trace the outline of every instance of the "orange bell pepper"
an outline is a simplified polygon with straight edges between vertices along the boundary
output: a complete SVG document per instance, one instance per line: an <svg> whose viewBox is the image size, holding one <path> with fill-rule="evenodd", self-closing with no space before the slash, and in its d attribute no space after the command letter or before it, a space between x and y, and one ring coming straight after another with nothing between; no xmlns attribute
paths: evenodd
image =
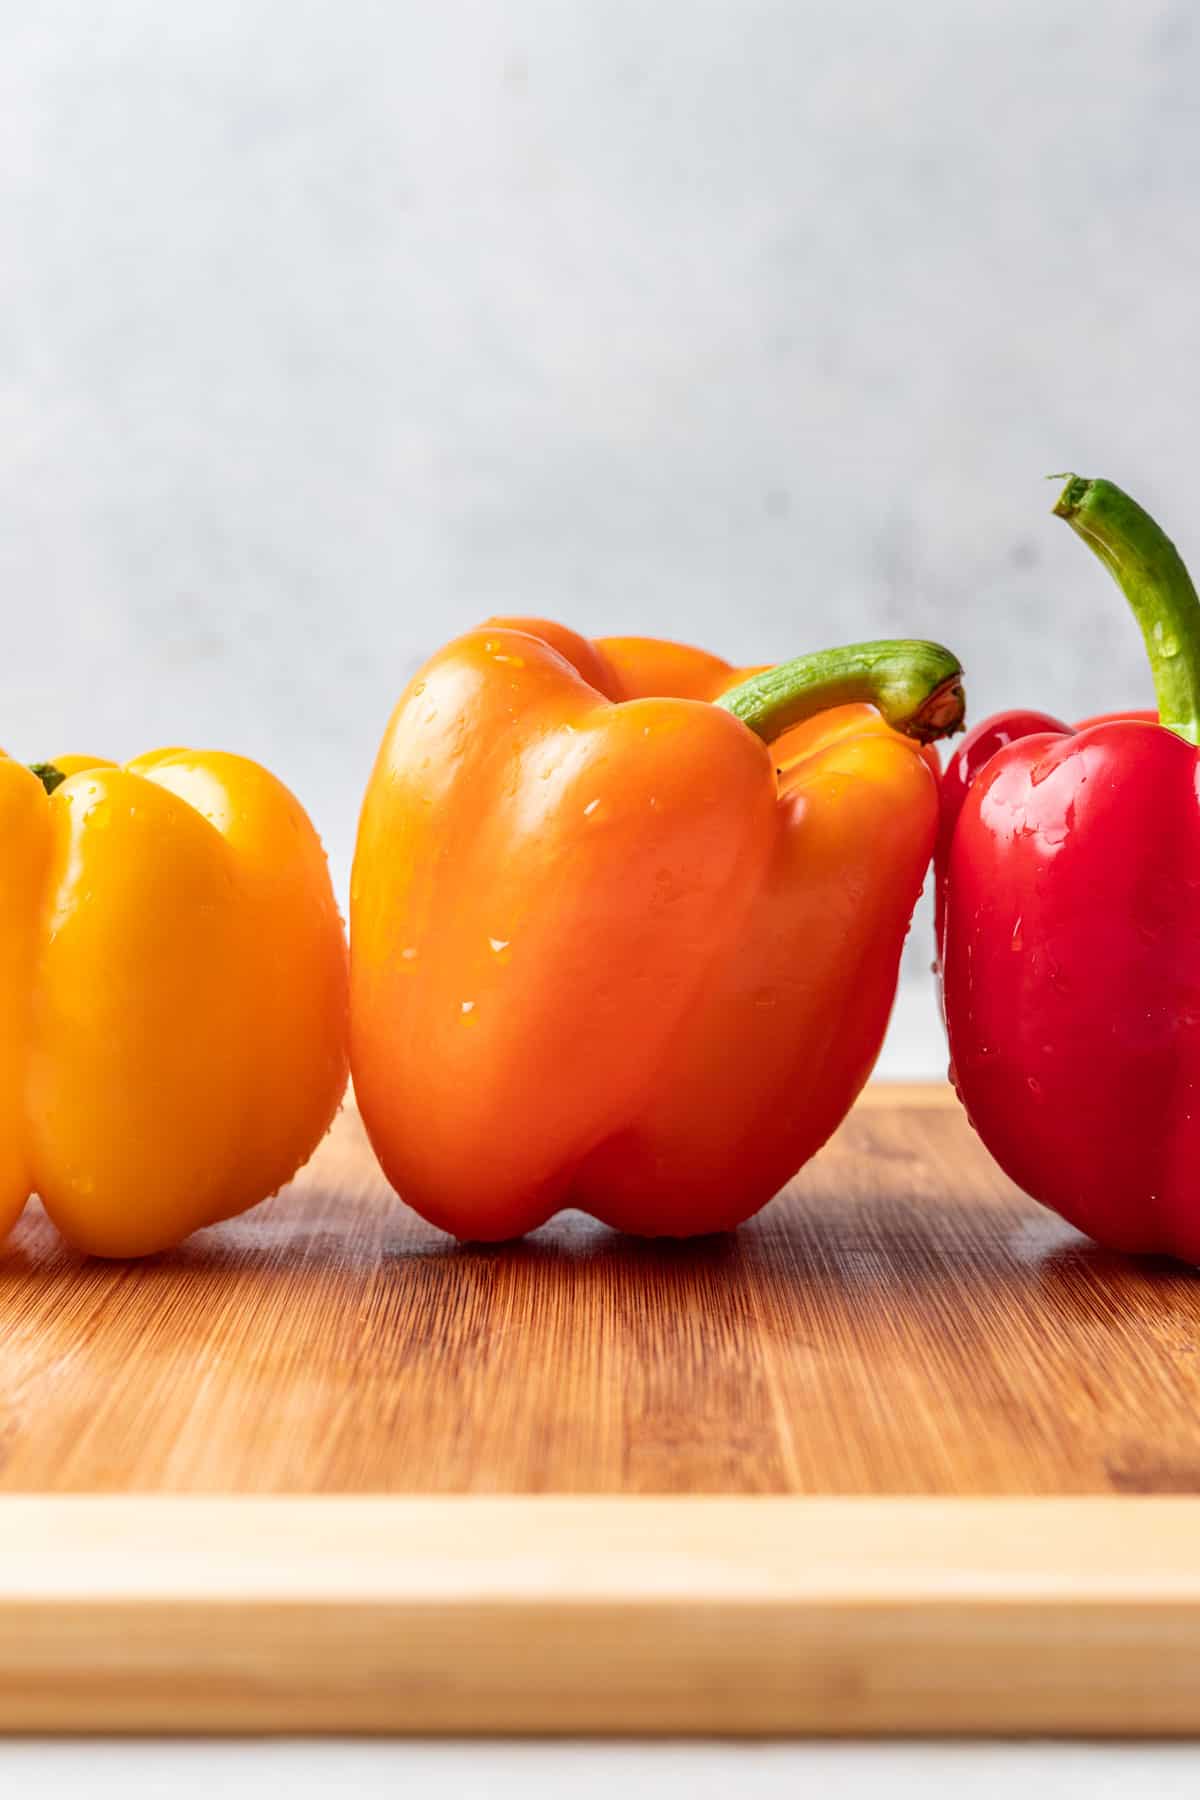
<svg viewBox="0 0 1200 1800"><path fill-rule="evenodd" d="M568 1204L636 1234L690 1235L730 1228L762 1206L835 1130L873 1067L889 1015L903 941L933 846L938 812L937 754L921 746L962 722L961 668L949 652L929 644L856 645L744 678L718 659L681 646L641 640L589 640L542 620L496 621L448 645L419 672L396 707L365 798L351 888L351 1061L356 1093L369 1136L393 1185L423 1215L464 1239L497 1240L525 1233Z"/></svg>
<svg viewBox="0 0 1200 1800"><path fill-rule="evenodd" d="M0 838L6 865L0 889L0 1233L12 1225L33 1190L65 1237L81 1249L107 1256L142 1256L257 1203L285 1183L319 1143L340 1103L347 1076L347 951L324 855L315 831L294 797L267 771L235 756L168 749L119 768L92 758L70 757L34 772L0 754Z"/></svg>

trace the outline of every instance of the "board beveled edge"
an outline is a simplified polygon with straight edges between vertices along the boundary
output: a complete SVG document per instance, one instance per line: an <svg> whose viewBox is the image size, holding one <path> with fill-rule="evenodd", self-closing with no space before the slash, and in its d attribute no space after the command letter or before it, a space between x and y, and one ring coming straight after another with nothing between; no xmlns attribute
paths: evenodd
<svg viewBox="0 0 1200 1800"><path fill-rule="evenodd" d="M1187 1497L1003 1499L31 1496L0 1497L0 1729L10 1732L702 1734L1038 1733L1194 1735L1200 1727L1200 1500Z"/></svg>

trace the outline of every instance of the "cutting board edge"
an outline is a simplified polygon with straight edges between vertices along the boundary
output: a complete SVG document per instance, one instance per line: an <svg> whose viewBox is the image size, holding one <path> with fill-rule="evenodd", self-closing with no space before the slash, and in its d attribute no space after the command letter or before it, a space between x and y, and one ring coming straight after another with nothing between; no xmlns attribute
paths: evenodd
<svg viewBox="0 0 1200 1800"><path fill-rule="evenodd" d="M1200 1498L902 1499L504 1497L380 1498L20 1495L0 1498L0 1731L13 1732L839 1735L883 1733L1195 1735L1200 1727Z"/></svg>

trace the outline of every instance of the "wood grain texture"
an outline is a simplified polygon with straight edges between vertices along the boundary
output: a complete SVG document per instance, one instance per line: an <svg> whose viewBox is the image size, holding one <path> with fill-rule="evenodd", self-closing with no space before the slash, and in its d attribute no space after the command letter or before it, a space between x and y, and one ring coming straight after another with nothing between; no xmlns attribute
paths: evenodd
<svg viewBox="0 0 1200 1800"><path fill-rule="evenodd" d="M269 1205L142 1265L89 1262L62 1248L35 1208L0 1255L0 1490L11 1492L807 1494L1200 1494L1200 1283L1188 1270L1109 1257L1014 1191L975 1141L947 1089L870 1092L840 1134L784 1196L733 1237L681 1246L632 1242L570 1214L516 1247L459 1249L397 1202L379 1176L354 1115L347 1114L306 1175Z"/></svg>
<svg viewBox="0 0 1200 1800"><path fill-rule="evenodd" d="M15 1499L0 1499L0 1730L80 1731L881 1732L1195 1733L1200 1726L1200 1502L1189 1500L994 1501L729 1499Z"/></svg>

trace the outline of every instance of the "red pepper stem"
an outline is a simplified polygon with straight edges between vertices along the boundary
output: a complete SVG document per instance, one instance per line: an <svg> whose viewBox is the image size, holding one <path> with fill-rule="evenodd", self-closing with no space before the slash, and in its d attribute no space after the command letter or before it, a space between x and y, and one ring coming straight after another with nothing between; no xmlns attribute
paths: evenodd
<svg viewBox="0 0 1200 1800"><path fill-rule="evenodd" d="M961 730L966 709L960 662L950 651L935 643L916 640L887 640L846 646L804 656L755 675L720 697L715 703L731 712L768 744L796 724L830 708L852 703L872 703L895 730L924 744Z"/></svg>
<svg viewBox="0 0 1200 1800"><path fill-rule="evenodd" d="M1200 745L1200 599L1175 545L1138 503L1111 482L1071 475L1054 509L1093 550L1121 587L1141 629L1151 668L1161 723L1193 745Z"/></svg>

